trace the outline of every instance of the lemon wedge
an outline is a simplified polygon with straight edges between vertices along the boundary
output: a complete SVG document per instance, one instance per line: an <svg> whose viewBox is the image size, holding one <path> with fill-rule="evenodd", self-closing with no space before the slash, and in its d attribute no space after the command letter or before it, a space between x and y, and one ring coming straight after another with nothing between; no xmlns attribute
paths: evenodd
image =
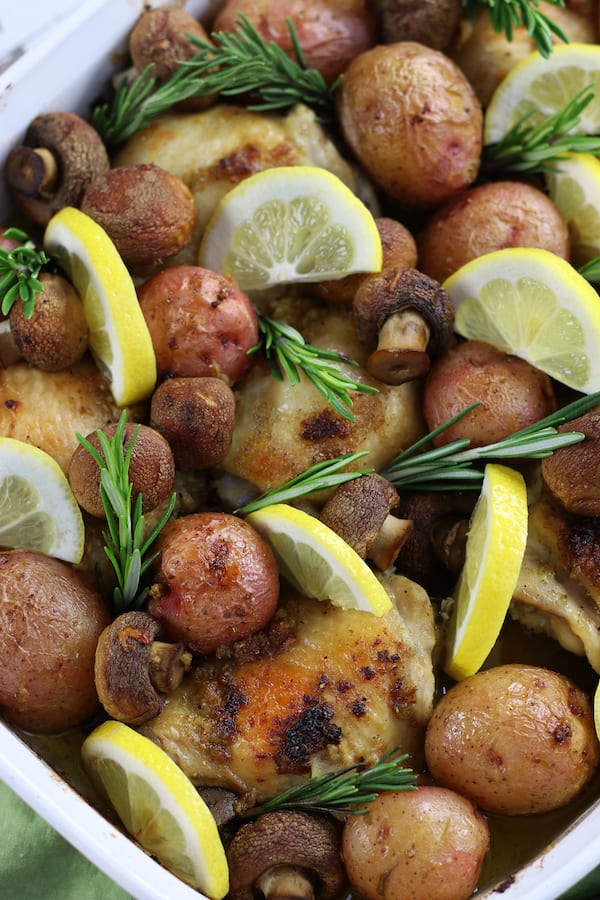
<svg viewBox="0 0 600 900"><path fill-rule="evenodd" d="M46 452L25 442L6 437L0 437L0 548L35 550L72 563L81 562L84 546L84 526L81 512L66 477L57 462Z"/></svg>
<svg viewBox="0 0 600 900"><path fill-rule="evenodd" d="M455 590L453 611L449 625L445 669L451 677L459 681L477 672L493 648L503 625L519 575L526 545L528 525L528 510L526 486L522 474L501 464L488 464L485 469L482 489L471 518L467 540L465 561Z"/></svg>
<svg viewBox="0 0 600 900"><path fill-rule="evenodd" d="M48 253L56 256L81 297L90 333L90 349L98 366L110 385L115 402L121 407L145 400L153 391L156 380L156 361L150 334L140 308L133 281L114 244L103 228L83 212L71 207L65 207L52 217L46 228L43 246Z"/></svg>
<svg viewBox="0 0 600 900"><path fill-rule="evenodd" d="M384 587L370 568L352 548L330 528L310 514L286 504L273 504L248 515L246 519L267 541L275 554L281 574L304 595L321 600L327 600L344 609L359 609L382 617L392 606L392 602Z"/></svg>
<svg viewBox="0 0 600 900"><path fill-rule="evenodd" d="M568 226L571 243L572 262L577 269L600 254L600 160L591 154L576 153L563 156L545 176L548 192Z"/></svg>
<svg viewBox="0 0 600 900"><path fill-rule="evenodd" d="M520 62L508 73L495 90L484 116L484 144L500 141L515 123L525 115L535 110L530 119L531 124L536 124L557 112L579 92L589 85L593 87L595 96L582 112L576 132L586 134L598 134L600 127L600 46L593 44L569 43L554 46L551 56L546 58L535 52Z"/></svg>
<svg viewBox="0 0 600 900"><path fill-rule="evenodd" d="M325 169L309 166L292 166L267 169L246 178L221 199L206 227L198 254L199 265L234 277L243 290L259 290L275 285L336 279L351 273L380 271L382 264L381 240L372 213L339 178Z"/></svg>
<svg viewBox="0 0 600 900"><path fill-rule="evenodd" d="M82 760L88 773L102 794L107 796L127 830L143 848L179 878L208 895L213 900L220 900L227 894L229 886L227 861L215 819L189 779L165 752L150 740L123 723L108 720L95 729L82 744Z"/></svg>
<svg viewBox="0 0 600 900"><path fill-rule="evenodd" d="M590 393L600 389L600 298L590 284L567 262L549 251L540 249L508 248L481 256L467 263L445 281L444 286L455 306L455 330L466 338L485 341L508 353L521 357L560 382L583 393Z"/></svg>

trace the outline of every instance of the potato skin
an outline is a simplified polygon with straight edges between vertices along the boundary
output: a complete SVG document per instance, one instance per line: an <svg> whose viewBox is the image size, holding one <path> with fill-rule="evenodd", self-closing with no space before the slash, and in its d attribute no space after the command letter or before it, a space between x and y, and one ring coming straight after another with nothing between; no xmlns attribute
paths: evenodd
<svg viewBox="0 0 600 900"><path fill-rule="evenodd" d="M485 183L469 189L436 211L427 222L417 238L419 270L442 283L463 265L473 259L484 254L509 247L529 247L545 249L567 260L571 257L568 227L552 200L540 190L526 183L510 181Z"/></svg>
<svg viewBox="0 0 600 900"><path fill-rule="evenodd" d="M449 200L473 181L479 169L482 137L482 111L473 89L459 68L445 55L417 42L403 41L375 47L358 55L347 69L338 92L338 120L344 136L352 151L371 177L393 198L410 207L421 209L432 209Z"/></svg>
<svg viewBox="0 0 600 900"><path fill-rule="evenodd" d="M555 410L556 402L551 381L548 376L524 360L500 350L485 342L467 339L448 350L434 362L425 383L424 410L428 430L432 430L478 400L480 405L434 439L434 445L439 446L460 438L468 438L474 446L482 446L499 440L545 417Z"/></svg>
<svg viewBox="0 0 600 900"><path fill-rule="evenodd" d="M185 516L167 523L157 540L160 567L153 585L147 611L161 622L168 640L184 642L192 652L208 653L261 629L267 624L276 610L279 594L279 577L275 559L267 543L251 526L238 517L224 513L203 512Z"/></svg>
<svg viewBox="0 0 600 900"><path fill-rule="evenodd" d="M18 727L37 733L56 733L77 726L92 716L99 707L94 681L94 662L96 645L100 632L110 623L110 614L98 592L78 573L65 563L37 552L16 550L0 553L0 706L6 719Z"/></svg>
<svg viewBox="0 0 600 900"><path fill-rule="evenodd" d="M600 747L595 731L592 707L588 696L564 676L540 667L517 664L508 664L482 671L453 686L436 706L426 732L425 751L427 764L435 781L466 796L485 811L513 815L540 813L557 809L569 803L590 779L600 760Z"/></svg>
<svg viewBox="0 0 600 900"><path fill-rule="evenodd" d="M342 837L342 854L351 885L365 900L396 900L401 897L413 900L467 900L475 889L490 839L488 826L483 816L470 801L450 790L433 786L423 786L412 792L384 792L370 804L366 814L347 818Z"/></svg>

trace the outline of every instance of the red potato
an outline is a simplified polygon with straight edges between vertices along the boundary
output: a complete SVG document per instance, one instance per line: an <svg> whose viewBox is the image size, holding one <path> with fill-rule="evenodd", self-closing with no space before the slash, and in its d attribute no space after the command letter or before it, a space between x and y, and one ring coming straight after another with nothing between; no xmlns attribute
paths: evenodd
<svg viewBox="0 0 600 900"><path fill-rule="evenodd" d="M272 551L261 536L248 524L238 517L224 513L205 512L184 516L167 524L159 537L157 547L160 552L159 567L147 611L161 622L168 640L183 641L192 652L207 653L262 629L272 617L276 609L279 595L279 575Z"/></svg>
<svg viewBox="0 0 600 900"><path fill-rule="evenodd" d="M378 29L378 21L367 0L303 0L279 0L278 4L270 0L228 0L222 7L213 23L212 31L233 30L238 13L245 14L266 42L274 41L296 60L285 19L290 19L293 23L306 65L321 72L327 82L331 82L344 71L355 56L375 43Z"/></svg>
<svg viewBox="0 0 600 900"><path fill-rule="evenodd" d="M404 41L377 46L358 55L347 69L337 95L338 120L344 137L356 157L376 183L393 198L407 206L422 209L433 209L448 201L469 185L478 174L482 145L482 109L471 86L461 70L445 55L417 42Z"/></svg>
<svg viewBox="0 0 600 900"><path fill-rule="evenodd" d="M94 680L94 664L96 645L100 634L110 621L110 614L97 590L68 564L36 552L16 550L0 553L0 708L5 718L18 727L37 733L57 733L81 724L92 716L99 706Z"/></svg>
<svg viewBox="0 0 600 900"><path fill-rule="evenodd" d="M499 440L545 417L557 408L552 382L547 375L520 358L506 353L482 341L468 340L456 344L434 362L425 383L424 410L428 430L432 430L477 401L481 404L451 427L442 432L433 442L437 447L460 438L468 438L474 446L482 446Z"/></svg>
<svg viewBox="0 0 600 900"><path fill-rule="evenodd" d="M155 353L159 375L219 377L231 385L241 378L251 364L253 358L246 352L258 342L258 318L250 300L232 278L197 266L174 266L154 275L137 289L141 309L149 329Z"/></svg>
<svg viewBox="0 0 600 900"><path fill-rule="evenodd" d="M564 676L540 667L517 664L507 664L482 671L453 686L436 706L426 732L425 751L428 768L437 783L461 793L484 810L511 815L542 813L557 809L569 803L591 778L600 761L600 746L596 735L592 706L589 697Z"/></svg>
<svg viewBox="0 0 600 900"><path fill-rule="evenodd" d="M528 184L514 181L488 182L468 190L433 213L418 236L418 269L442 283L463 265L473 259L484 254L509 247L529 247L545 249L565 259L570 259L570 241L568 227L552 200L540 190Z"/></svg>
<svg viewBox="0 0 600 900"><path fill-rule="evenodd" d="M347 818L342 837L342 854L351 886L366 900L397 900L404 897L413 900L467 900L475 889L490 840L489 830L486 821L469 800L447 789L424 785L415 791L383 792L371 803L366 814Z"/></svg>

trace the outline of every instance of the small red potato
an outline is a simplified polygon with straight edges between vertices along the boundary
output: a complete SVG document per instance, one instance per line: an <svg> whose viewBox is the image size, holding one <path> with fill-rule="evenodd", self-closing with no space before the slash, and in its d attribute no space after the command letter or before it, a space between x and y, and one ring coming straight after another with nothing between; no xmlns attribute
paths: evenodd
<svg viewBox="0 0 600 900"><path fill-rule="evenodd" d="M437 783L460 793L484 810L511 815L542 813L557 809L569 803L591 778L600 761L600 746L596 735L592 706L589 697L566 677L541 667L517 664L507 664L479 672L453 686L436 706L426 732L425 751L428 768Z"/></svg>
<svg viewBox="0 0 600 900"><path fill-rule="evenodd" d="M0 553L0 709L4 717L16 726L35 733L57 733L81 724L92 716L99 706L94 679L94 664L96 645L100 634L110 622L110 614L99 593L79 573L66 563L37 552L16 550Z"/></svg>
<svg viewBox="0 0 600 900"><path fill-rule="evenodd" d="M219 377L231 385L243 375L251 364L252 357L246 352L258 342L258 322L256 313L250 300L233 279L201 267L180 265L168 268L153 276L138 288L138 293L141 309L149 329L156 356L159 375Z"/></svg>
<svg viewBox="0 0 600 900"><path fill-rule="evenodd" d="M347 69L338 93L338 119L343 135L354 154L370 176L386 193L406 206L421 209L433 209L448 201L472 183L478 173L482 144L482 111L471 85L457 66L442 53L414 41L402 41L391 44L376 46L358 55Z"/></svg>
<svg viewBox="0 0 600 900"><path fill-rule="evenodd" d="M470 340L459 343L447 351L434 362L425 383L424 412L428 429L432 430L479 400L480 405L434 439L436 447L460 438L468 438L473 446L482 446L499 440L545 417L557 408L552 383L548 376L523 359L506 353L485 342Z"/></svg>
<svg viewBox="0 0 600 900"><path fill-rule="evenodd" d="M274 556L268 545L255 529L238 517L224 513L203 512L185 516L167 523L157 541L160 568L150 592L148 612L161 622L168 640L184 642L192 652L207 653L262 629L275 613L279 595L279 576Z"/></svg>
<svg viewBox="0 0 600 900"><path fill-rule="evenodd" d="M342 855L351 887L366 900L397 900L404 897L413 900L467 900L475 889L490 840L489 830L485 819L469 800L441 787L423 786L414 791L383 792L370 804L366 814L348 817L342 834Z"/></svg>
<svg viewBox="0 0 600 900"><path fill-rule="evenodd" d="M286 20L290 19L294 26L306 65L321 72L326 81L331 82L342 73L357 54L370 47L377 41L378 19L367 0L281 0L275 3L270 0L228 0L222 6L213 23L212 31L234 30L238 14L245 14L266 42L273 41L296 60Z"/></svg>
<svg viewBox="0 0 600 900"><path fill-rule="evenodd" d="M418 269L441 283L466 263L484 254L509 247L529 247L545 249L565 259L570 259L570 240L567 225L552 200L540 190L528 184L514 181L488 182L469 189L434 213L427 222L418 237Z"/></svg>

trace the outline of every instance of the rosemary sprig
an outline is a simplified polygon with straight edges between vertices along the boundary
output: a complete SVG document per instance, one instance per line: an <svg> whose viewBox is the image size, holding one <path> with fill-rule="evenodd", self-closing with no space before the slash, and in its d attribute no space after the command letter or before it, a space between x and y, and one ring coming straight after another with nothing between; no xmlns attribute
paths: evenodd
<svg viewBox="0 0 600 900"><path fill-rule="evenodd" d="M600 256L596 256L583 265L577 271L592 284L600 284Z"/></svg>
<svg viewBox="0 0 600 900"><path fill-rule="evenodd" d="M107 518L108 530L102 533L106 543L105 552L116 574L117 580L112 599L115 613L119 614L129 609L140 609L147 595L147 588L140 589L141 577L156 557L156 553L148 554L149 549L170 516L176 500L176 493L172 494L168 506L148 537L144 538L144 516L142 512L142 498L139 494L132 506L132 485L129 479L129 464L139 429L135 429L124 455L124 433L126 422L126 412L122 411L114 437L110 438L102 431L96 431L102 452L101 454L88 440L77 433L76 438L92 456L100 468L100 495Z"/></svg>
<svg viewBox="0 0 600 900"><path fill-rule="evenodd" d="M0 288L1 310L4 315L8 315L13 305L20 299L23 303L26 318L33 316L36 294L44 290L38 276L43 266L51 261L43 250L37 250L34 243L25 232L16 228L9 228L3 232L3 236L12 240L21 242L18 246L10 250L0 248Z"/></svg>
<svg viewBox="0 0 600 900"><path fill-rule="evenodd" d="M260 314L259 319L259 329L262 336L258 343L247 352L251 353L263 351L273 374L279 380L287 379L292 386L300 382L300 370L304 374L338 414L351 421L355 418L351 412L352 400L349 392L378 393L378 389L373 386L350 379L341 370L341 363L357 367L356 362L334 351L325 350L306 343L302 335L293 327Z"/></svg>
<svg viewBox="0 0 600 900"><path fill-rule="evenodd" d="M276 489L266 492L259 497L236 510L239 515L243 516L274 503L285 503L298 498L340 485L363 475L373 472L373 468L341 472L340 470L367 455L368 451L353 452L315 464L288 481Z"/></svg>
<svg viewBox="0 0 600 900"><path fill-rule="evenodd" d="M585 436L580 432L557 433L557 426L576 418L600 403L600 391L581 398L539 421L516 432L500 441L479 447L470 447L470 439L459 439L431 450L419 451L435 437L452 426L480 404L476 403L468 407L403 451L381 474L397 487L409 487L413 490L456 490L479 489L483 480L483 472L473 468L474 464L490 459L539 459L549 456L557 449L582 441Z"/></svg>
<svg viewBox="0 0 600 900"><path fill-rule="evenodd" d="M366 804L374 800L383 791L415 790L417 777L411 769L401 765L408 759L408 754L400 754L398 750L393 750L369 767L359 764L351 765L337 772L310 778L304 783L283 792L267 802L244 811L240 816L248 818L270 811L284 809L302 809L315 812L332 813L339 815L364 814L367 810Z"/></svg>
<svg viewBox="0 0 600 900"><path fill-rule="evenodd" d="M247 105L252 110L272 110L286 108L300 101L314 109L321 119L329 119L333 115L334 95L340 79L328 86L321 73L306 66L296 31L290 18L286 21L297 62L289 57L281 47L274 42L266 43L247 17L240 13L236 16L236 30L211 33L211 43L189 35L190 40L199 50L191 59L180 62L178 70L159 86L150 66L130 83L124 78L119 85L111 104L106 103L94 108L91 122L109 147L118 145L146 126L153 118L178 103L191 97L218 94L229 97L252 92L260 98L260 102Z"/></svg>
<svg viewBox="0 0 600 900"><path fill-rule="evenodd" d="M479 7L483 6L487 8L492 26L497 33L504 33L508 41L512 40L514 27L524 26L542 56L549 57L552 51L552 33L562 41L568 44L568 38L559 26L539 9L539 0L461 0L462 5L469 16L473 16ZM551 4L563 8L565 4L563 0L547 0Z"/></svg>
<svg viewBox="0 0 600 900"><path fill-rule="evenodd" d="M591 84L582 89L562 108L536 125L531 122L531 118L539 112L533 108L517 121L500 141L488 144L484 146L482 171L488 175L500 170L517 172L542 173L551 172L566 152L600 154L600 136L592 136L572 133L581 122L581 114L595 97L595 90Z"/></svg>

